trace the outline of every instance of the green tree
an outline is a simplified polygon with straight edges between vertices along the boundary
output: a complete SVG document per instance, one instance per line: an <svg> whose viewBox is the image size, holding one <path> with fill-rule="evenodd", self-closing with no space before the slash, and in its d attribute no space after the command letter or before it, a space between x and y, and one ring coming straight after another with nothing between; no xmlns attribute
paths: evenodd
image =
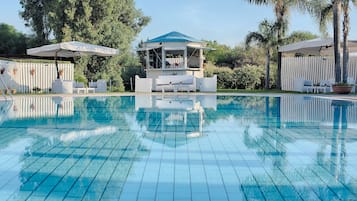
<svg viewBox="0 0 357 201"><path fill-rule="evenodd" d="M243 45L238 45L233 48L226 45L220 44L216 41L206 41L208 47L214 48L214 50L207 51L205 52L206 60L218 66L224 67L222 66L233 68L231 69L238 67L242 67L246 65L260 65L264 64L264 54L261 48L257 47L253 47L247 50Z"/></svg>
<svg viewBox="0 0 357 201"><path fill-rule="evenodd" d="M326 28L328 23L332 21L333 22L334 38L334 45L335 67L335 82L341 82L341 65L340 50L341 52L340 43L340 20L341 12L343 12L343 27L342 25L343 33L343 66L342 73L343 71L342 81L346 83L348 75L348 62L349 58L348 45L348 37L350 26L349 16L350 2L356 6L357 6L357 0L325 0L321 1L313 1L308 3L309 10L313 15L320 23L320 30L326 35L327 33Z"/></svg>
<svg viewBox="0 0 357 201"><path fill-rule="evenodd" d="M150 18L143 15L143 13L135 8L134 0L83 0L79 1L75 0L31 0L22 0L22 4L24 9L22 17L28 20L29 24L35 31L38 38L47 38L43 36L53 35L57 42L76 40L115 48L120 50L121 55L112 58L94 57L82 57L76 61L75 78L82 79L84 75L88 80L100 79L112 79L117 88L123 88L119 68L126 61L125 55L128 55L131 43L144 26L149 22ZM36 8L40 6L40 13L35 12Z"/></svg>
<svg viewBox="0 0 357 201"><path fill-rule="evenodd" d="M276 35L277 31L277 27L276 23L272 23L267 21L268 20L264 20L264 21L260 23L258 32L250 32L246 37L246 46L249 47L250 43L254 41L256 41L258 45L265 49L266 51L266 64L265 83L265 88L269 90L270 76L270 65L271 49L276 46L277 40Z"/></svg>
<svg viewBox="0 0 357 201"><path fill-rule="evenodd" d="M306 40L310 40L318 37L318 36L310 32L296 31L295 31L290 34L290 35L285 38L284 39L284 44L289 44L298 42Z"/></svg>
<svg viewBox="0 0 357 201"><path fill-rule="evenodd" d="M13 26L7 24L1 23L0 26L0 54L25 54L26 52L26 36L22 33L18 32Z"/></svg>
<svg viewBox="0 0 357 201"><path fill-rule="evenodd" d="M52 29L50 25L50 17L49 13L53 11L55 5L58 0L20 0L20 3L23 9L24 10L20 12L20 16L26 21L25 26L30 27L31 27L35 34L35 40L34 42L38 45L49 44L49 37L51 33Z"/></svg>
<svg viewBox="0 0 357 201"><path fill-rule="evenodd" d="M205 52L205 56L208 61L210 61L216 65L221 66L226 66L233 67L232 65L234 58L233 60L233 55L232 50L229 46L221 44L220 44L216 41L205 41L207 42L207 46L214 49L213 51L207 51Z"/></svg>
<svg viewBox="0 0 357 201"><path fill-rule="evenodd" d="M249 2L258 5L273 5L274 7L274 12L276 17L277 29L277 41L278 45L284 44L283 43L283 38L285 35L287 31L288 27L288 22L289 12L291 7L296 7L302 9L304 9L306 6L305 0L246 0ZM278 65L276 84L277 84L277 88L281 89L281 67L282 66Z"/></svg>

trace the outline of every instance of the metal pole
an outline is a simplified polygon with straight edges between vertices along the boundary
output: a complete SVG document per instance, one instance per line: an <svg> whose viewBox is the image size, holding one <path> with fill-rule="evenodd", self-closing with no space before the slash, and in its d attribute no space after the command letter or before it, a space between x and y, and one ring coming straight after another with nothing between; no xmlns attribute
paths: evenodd
<svg viewBox="0 0 357 201"><path fill-rule="evenodd" d="M58 66L57 55L57 51L55 54L55 63L57 74L57 79L60 79L59 71Z"/></svg>
<svg viewBox="0 0 357 201"><path fill-rule="evenodd" d="M132 92L133 90L133 88L132 77L130 77L130 88Z"/></svg>

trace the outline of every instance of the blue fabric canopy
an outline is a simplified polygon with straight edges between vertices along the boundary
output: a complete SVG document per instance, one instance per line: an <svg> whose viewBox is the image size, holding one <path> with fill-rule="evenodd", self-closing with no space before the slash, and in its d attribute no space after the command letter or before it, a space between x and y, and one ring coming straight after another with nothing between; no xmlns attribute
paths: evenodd
<svg viewBox="0 0 357 201"><path fill-rule="evenodd" d="M155 38L150 40L146 41L146 43L152 43L169 42L203 42L199 40L181 33L173 31L173 32L168 33Z"/></svg>

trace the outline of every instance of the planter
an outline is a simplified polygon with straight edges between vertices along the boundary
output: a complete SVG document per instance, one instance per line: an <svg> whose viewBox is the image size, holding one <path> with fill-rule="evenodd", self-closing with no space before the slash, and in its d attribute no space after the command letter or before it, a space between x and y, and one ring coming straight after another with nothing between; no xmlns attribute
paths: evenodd
<svg viewBox="0 0 357 201"><path fill-rule="evenodd" d="M346 85L333 85L332 88L334 93L339 94L349 94L351 92L352 88L352 86Z"/></svg>

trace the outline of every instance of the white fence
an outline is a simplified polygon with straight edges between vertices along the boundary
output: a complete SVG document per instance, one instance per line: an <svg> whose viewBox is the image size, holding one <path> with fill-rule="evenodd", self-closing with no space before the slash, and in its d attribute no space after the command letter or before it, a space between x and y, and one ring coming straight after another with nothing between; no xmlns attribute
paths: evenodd
<svg viewBox="0 0 357 201"><path fill-rule="evenodd" d="M307 80L311 80L315 83L318 83L324 80L334 79L334 57L282 57L282 69L281 73L282 81L282 90L293 91L294 87L294 79L301 77ZM353 78L357 81L357 57L350 57L349 61L348 76Z"/></svg>
<svg viewBox="0 0 357 201"><path fill-rule="evenodd" d="M307 96L291 95L293 96L285 96L281 97L281 109L280 107L281 115L281 122L307 122L332 125L334 120L334 107L330 106L334 105L333 100L327 100L319 98L314 98ZM357 102L350 102L347 107L347 121L351 124L348 126L356 129L357 115Z"/></svg>
<svg viewBox="0 0 357 201"><path fill-rule="evenodd" d="M45 92L49 92L52 86L52 82L57 78L57 73L56 68L54 63L28 63L16 62L0 60L0 74L1 78L9 89L16 89L17 92L24 93L32 93L34 88L38 88ZM66 64L58 64L59 68L63 73L60 79L67 80L73 80L74 76L74 65L70 63ZM4 91L5 86L0 82L0 89Z"/></svg>

